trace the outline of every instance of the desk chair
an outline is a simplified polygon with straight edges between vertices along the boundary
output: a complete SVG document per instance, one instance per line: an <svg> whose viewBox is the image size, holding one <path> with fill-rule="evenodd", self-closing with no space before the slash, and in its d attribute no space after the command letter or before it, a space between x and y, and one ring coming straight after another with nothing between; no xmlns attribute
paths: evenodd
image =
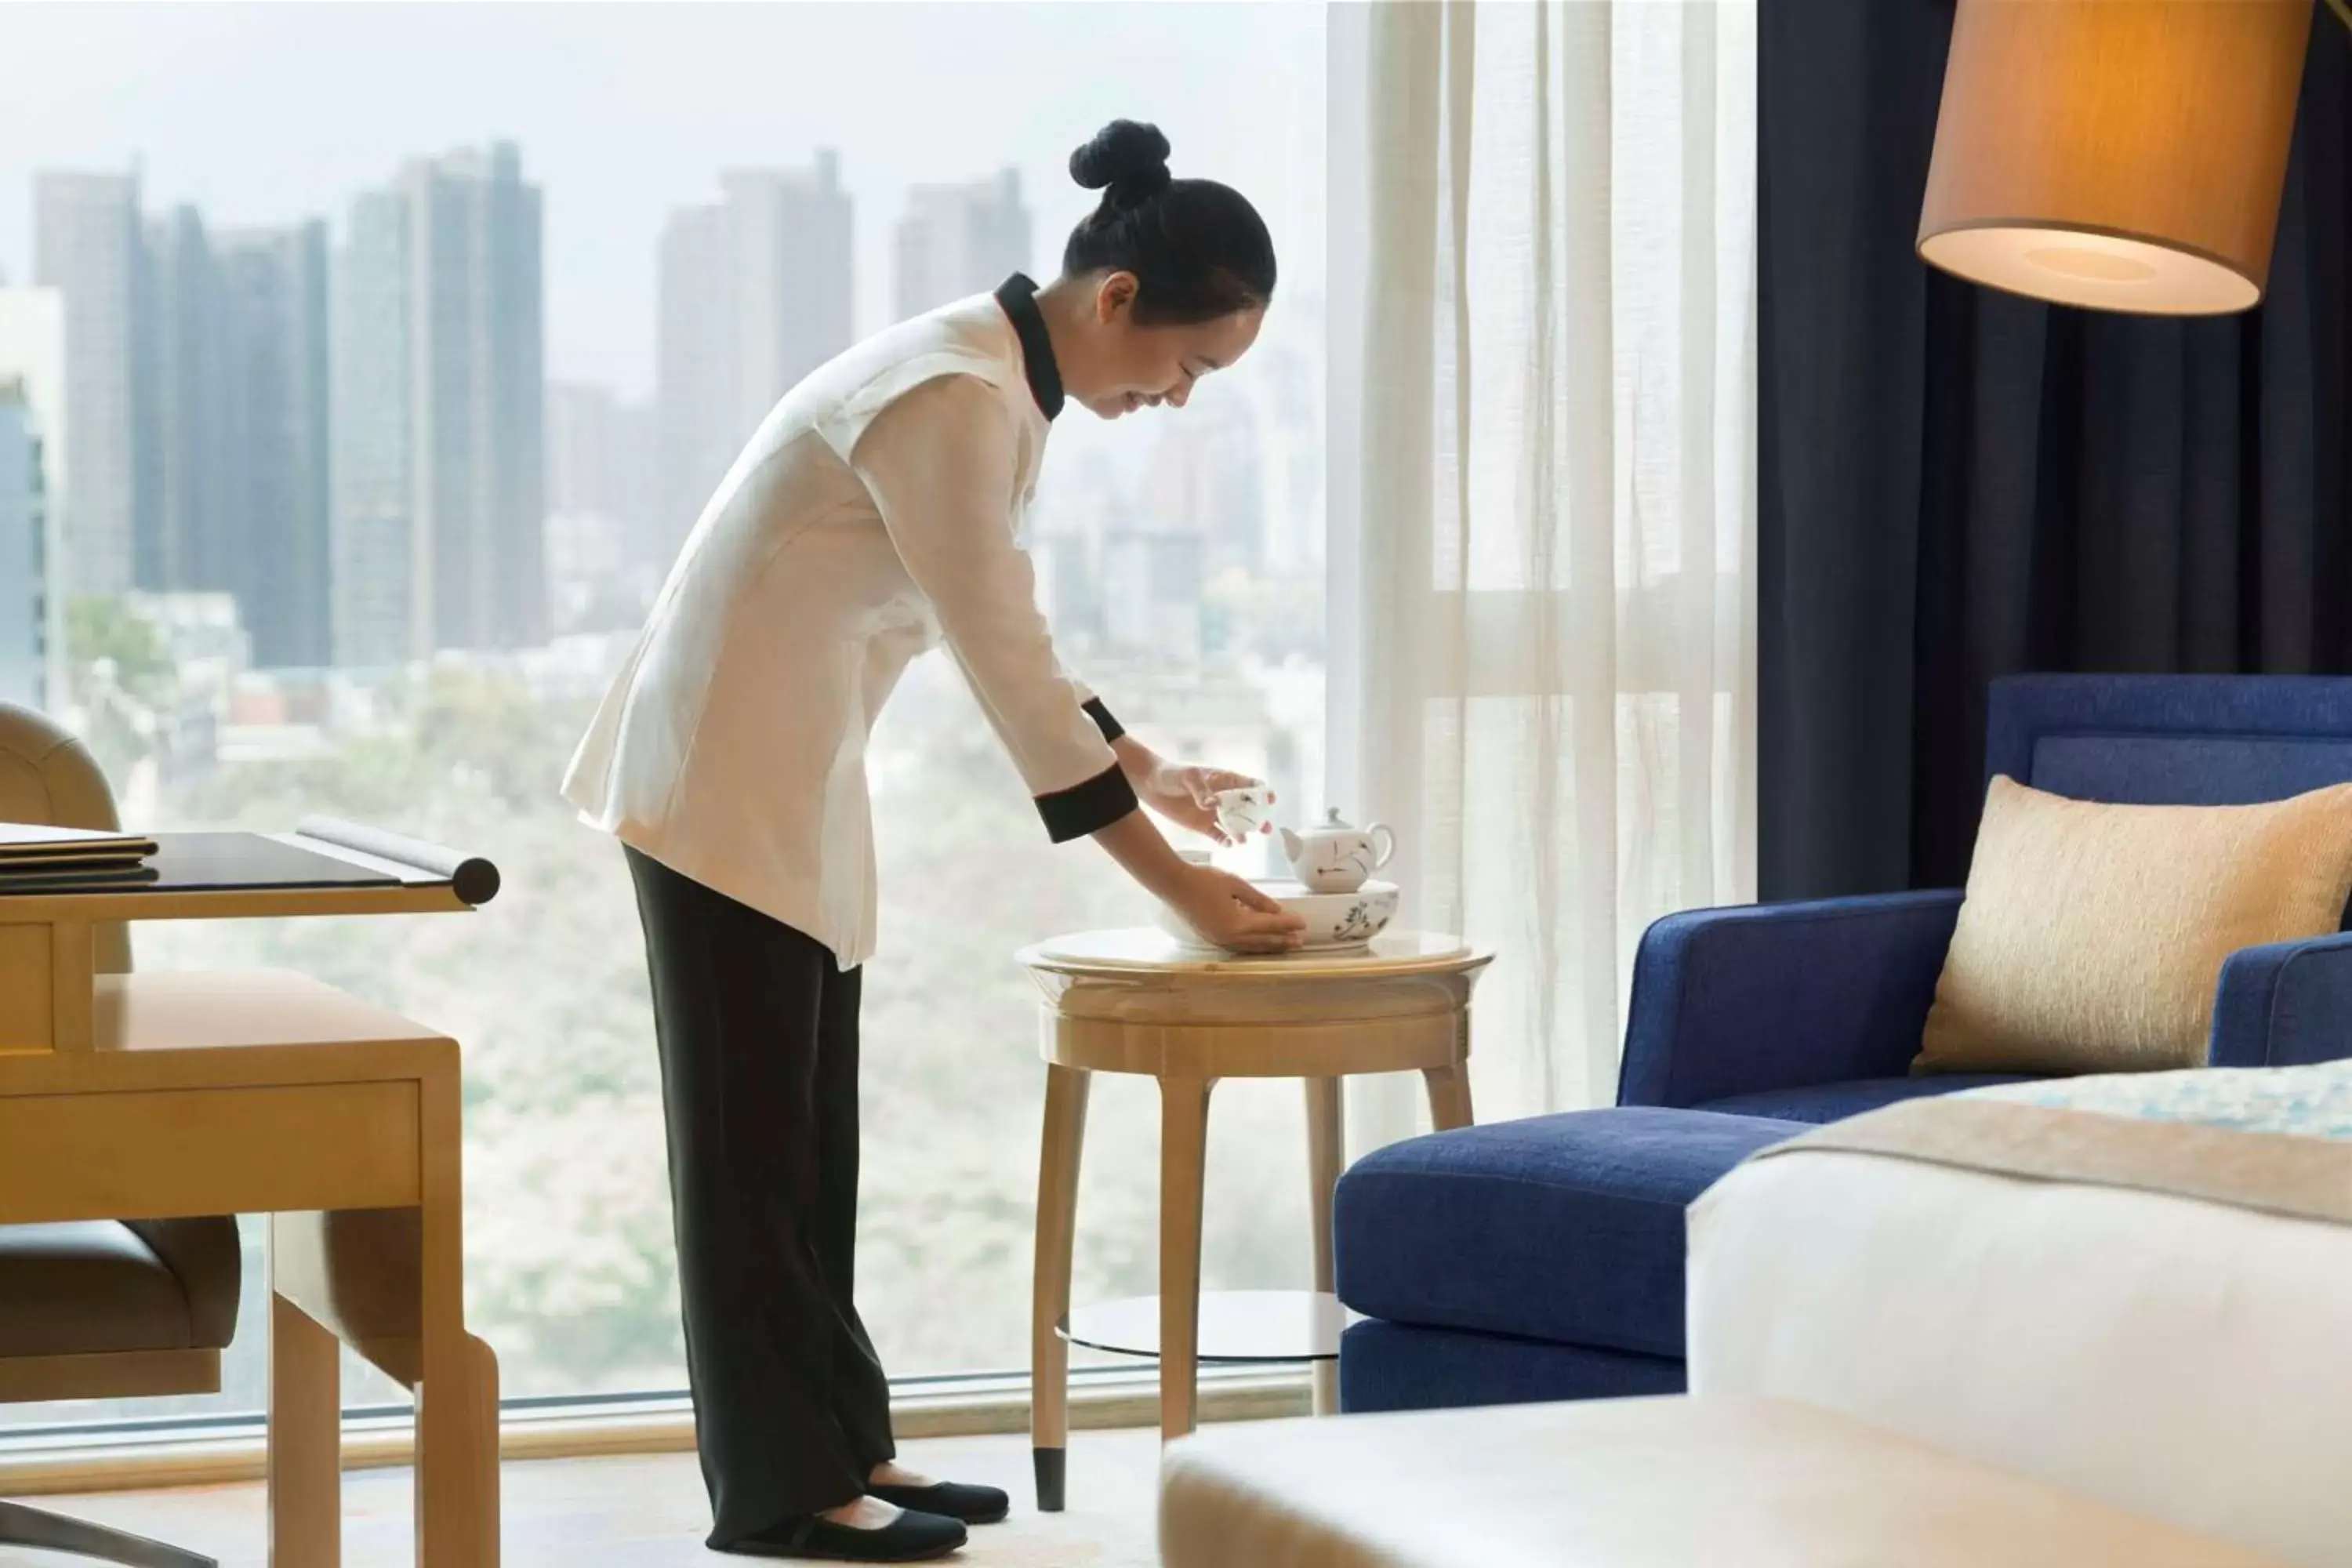
<svg viewBox="0 0 2352 1568"><path fill-rule="evenodd" d="M0 1226L0 1402L152 1396L218 1392L221 1352L231 1341L240 1298L241 1252L233 1217ZM53 721L37 712L0 702L0 820L112 830L121 825L107 781L88 751ZM28 1506L0 1500L0 1544L68 1552L138 1568L216 1568L209 1557ZM48 959L38 929L0 930L0 986L18 966ZM131 970L128 934L118 922L95 931L98 968L114 973Z"/></svg>

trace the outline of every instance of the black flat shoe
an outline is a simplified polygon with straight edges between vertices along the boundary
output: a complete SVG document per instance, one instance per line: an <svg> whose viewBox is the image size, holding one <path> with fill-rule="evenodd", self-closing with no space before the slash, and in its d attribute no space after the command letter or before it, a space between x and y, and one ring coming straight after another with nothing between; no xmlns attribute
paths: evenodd
<svg viewBox="0 0 2352 1568"><path fill-rule="evenodd" d="M814 1515L794 1519L717 1550L749 1556L880 1563L909 1563L940 1558L963 1546L968 1535L961 1521L908 1509L888 1525L877 1530L841 1525Z"/></svg>
<svg viewBox="0 0 2352 1568"><path fill-rule="evenodd" d="M972 1524L994 1523L1005 1518L1009 1510L1009 1498L1003 1490L983 1486L941 1482L922 1488L868 1484L867 1494L904 1509L949 1517Z"/></svg>

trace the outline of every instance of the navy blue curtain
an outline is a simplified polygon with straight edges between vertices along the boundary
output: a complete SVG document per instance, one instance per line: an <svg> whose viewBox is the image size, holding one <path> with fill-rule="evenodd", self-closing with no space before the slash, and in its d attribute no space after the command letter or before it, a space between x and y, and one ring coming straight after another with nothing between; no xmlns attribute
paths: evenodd
<svg viewBox="0 0 2352 1568"><path fill-rule="evenodd" d="M2352 670L2352 407L2347 401L2352 34L2317 6L2267 296L2252 313L2193 321L2133 318L2040 305L1961 283L1920 263L1913 251L1952 17L1951 0L1764 0L1759 34L1759 883L1767 899L1955 885L1964 878L1981 799L1986 683L2022 670L2338 672Z"/></svg>

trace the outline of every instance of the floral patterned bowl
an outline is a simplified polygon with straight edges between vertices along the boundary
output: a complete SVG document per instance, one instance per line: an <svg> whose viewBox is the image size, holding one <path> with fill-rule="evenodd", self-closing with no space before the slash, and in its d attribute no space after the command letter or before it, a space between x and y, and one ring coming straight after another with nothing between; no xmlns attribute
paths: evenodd
<svg viewBox="0 0 2352 1568"><path fill-rule="evenodd" d="M1295 880L1259 880L1256 885L1278 900L1286 911L1302 916L1307 923L1300 951L1327 952L1361 947L1381 932L1395 917L1400 895L1396 883L1370 879L1354 891L1344 893L1315 893ZM1160 928L1183 943L1198 947L1211 946L1164 904L1157 909Z"/></svg>

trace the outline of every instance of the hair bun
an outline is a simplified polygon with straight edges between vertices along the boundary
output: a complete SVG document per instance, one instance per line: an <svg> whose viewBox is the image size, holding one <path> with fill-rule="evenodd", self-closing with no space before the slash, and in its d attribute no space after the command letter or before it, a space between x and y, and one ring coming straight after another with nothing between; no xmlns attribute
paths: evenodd
<svg viewBox="0 0 2352 1568"><path fill-rule="evenodd" d="M1069 170L1077 185L1089 190L1115 187L1119 195L1147 195L1165 186L1170 181L1167 161L1171 149L1168 140L1156 125L1121 119L1110 122L1070 156Z"/></svg>

